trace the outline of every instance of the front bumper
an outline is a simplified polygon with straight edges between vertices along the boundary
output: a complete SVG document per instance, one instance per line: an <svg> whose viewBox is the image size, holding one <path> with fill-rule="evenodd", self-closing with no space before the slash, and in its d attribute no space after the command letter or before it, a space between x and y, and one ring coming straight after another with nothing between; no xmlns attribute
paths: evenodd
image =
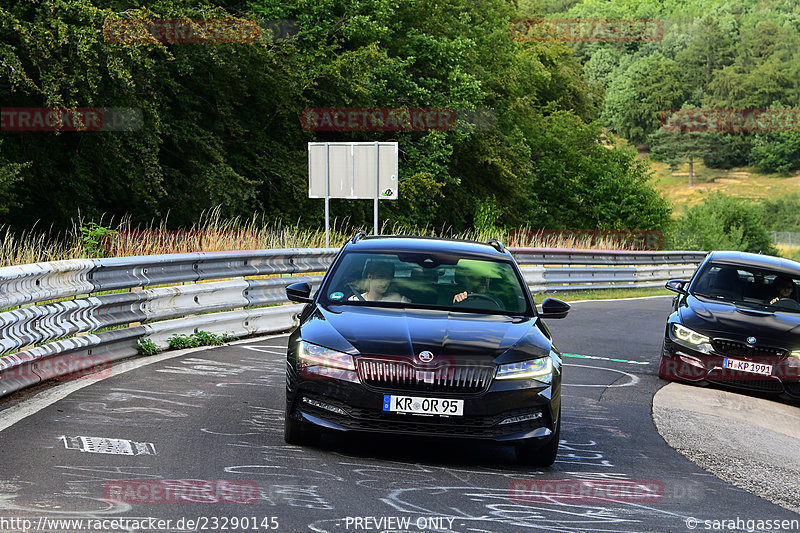
<svg viewBox="0 0 800 533"><path fill-rule="evenodd" d="M377 433L476 439L512 444L540 440L544 443L553 435L560 408L560 376L554 375L550 384L534 380L495 380L485 392L477 394L381 390L366 386L359 382L336 379L307 379L299 376L292 366L287 366L287 416L314 426L342 432L373 432ZM383 411L382 407L385 394L434 398L464 399L463 416L442 416L399 413ZM527 417L527 420L507 422L512 417Z"/></svg>
<svg viewBox="0 0 800 533"><path fill-rule="evenodd" d="M694 382L710 382L747 390L788 395L800 398L800 360L790 357L777 357L737 355L721 353L714 350L707 352L698 351L678 343L667 337L664 342L664 347L660 363L659 374L663 379ZM733 370L722 365L725 358L756 362L772 366L772 371L769 375Z"/></svg>

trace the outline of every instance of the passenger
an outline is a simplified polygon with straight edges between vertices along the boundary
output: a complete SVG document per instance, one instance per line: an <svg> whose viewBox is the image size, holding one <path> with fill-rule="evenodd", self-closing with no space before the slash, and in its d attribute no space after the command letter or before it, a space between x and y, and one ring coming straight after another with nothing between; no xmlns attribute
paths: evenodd
<svg viewBox="0 0 800 533"><path fill-rule="evenodd" d="M387 292L394 276L394 264L389 261L373 261L366 266L366 277L363 288L367 290L359 295L350 296L349 300L396 302L409 303L409 299L396 292Z"/></svg>

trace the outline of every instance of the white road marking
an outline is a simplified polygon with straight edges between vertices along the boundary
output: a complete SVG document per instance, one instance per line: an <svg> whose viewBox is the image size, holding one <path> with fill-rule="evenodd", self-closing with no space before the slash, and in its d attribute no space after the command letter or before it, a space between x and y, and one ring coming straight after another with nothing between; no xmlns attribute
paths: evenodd
<svg viewBox="0 0 800 533"><path fill-rule="evenodd" d="M618 370L609 368L592 366L587 365L567 364L565 362L564 366L589 368L613 372L625 375L631 380L628 383L604 385L600 384L580 384L562 383L563 386L582 387L607 388L626 387L636 385L640 380L640 378L632 374Z"/></svg>
<svg viewBox="0 0 800 533"><path fill-rule="evenodd" d="M562 357L573 358L590 359L610 361L617 362L642 365L647 365L651 363L645 361L641 361L627 360L616 358L600 356L588 355L575 354L569 353L562 353Z"/></svg>
<svg viewBox="0 0 800 533"><path fill-rule="evenodd" d="M242 346L242 348L253 351L273 354L278 355L284 355L287 353L284 347L280 352L277 347L273 347L269 346L265 347L259 346L251 346Z"/></svg>
<svg viewBox="0 0 800 533"><path fill-rule="evenodd" d="M156 455L155 444L144 442L137 442L126 439L78 436L72 437L62 436L58 439L63 440L66 449L71 449L78 450L82 452L121 455Z"/></svg>

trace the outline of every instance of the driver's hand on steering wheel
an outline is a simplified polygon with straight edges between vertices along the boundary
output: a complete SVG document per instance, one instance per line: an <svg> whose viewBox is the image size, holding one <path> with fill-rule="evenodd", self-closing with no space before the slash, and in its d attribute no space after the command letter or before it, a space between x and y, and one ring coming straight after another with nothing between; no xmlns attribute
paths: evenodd
<svg viewBox="0 0 800 533"><path fill-rule="evenodd" d="M778 297L773 298L770 302L770 304L774 304L775 303L781 298Z"/></svg>
<svg viewBox="0 0 800 533"><path fill-rule="evenodd" d="M455 303L460 302L464 300L468 297L468 293L465 291L454 295L453 299L453 303Z"/></svg>

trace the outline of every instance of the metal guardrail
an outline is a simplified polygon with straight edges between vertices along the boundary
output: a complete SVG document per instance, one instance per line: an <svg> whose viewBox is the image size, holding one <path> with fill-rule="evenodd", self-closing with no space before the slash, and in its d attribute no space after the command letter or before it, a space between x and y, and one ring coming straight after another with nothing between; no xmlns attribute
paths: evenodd
<svg viewBox="0 0 800 533"><path fill-rule="evenodd" d="M78 259L0 268L0 314L0 397L46 379L85 370L86 361L106 363L137 354L137 340L146 338L163 347L172 335L204 331L241 337L290 330L302 305L287 304L285 286L303 280L317 287L338 249L323 249L291 249L192 253L100 259ZM657 286L672 278L688 278L706 254L701 252L634 252L520 248L510 249L520 265L532 292L552 292L593 288Z"/></svg>
<svg viewBox="0 0 800 533"><path fill-rule="evenodd" d="M531 291L537 293L616 288L642 288L663 286L665 282L671 279L689 279L705 256L707 252L675 251L620 251L532 248L510 248L516 260L520 264L525 280Z"/></svg>

